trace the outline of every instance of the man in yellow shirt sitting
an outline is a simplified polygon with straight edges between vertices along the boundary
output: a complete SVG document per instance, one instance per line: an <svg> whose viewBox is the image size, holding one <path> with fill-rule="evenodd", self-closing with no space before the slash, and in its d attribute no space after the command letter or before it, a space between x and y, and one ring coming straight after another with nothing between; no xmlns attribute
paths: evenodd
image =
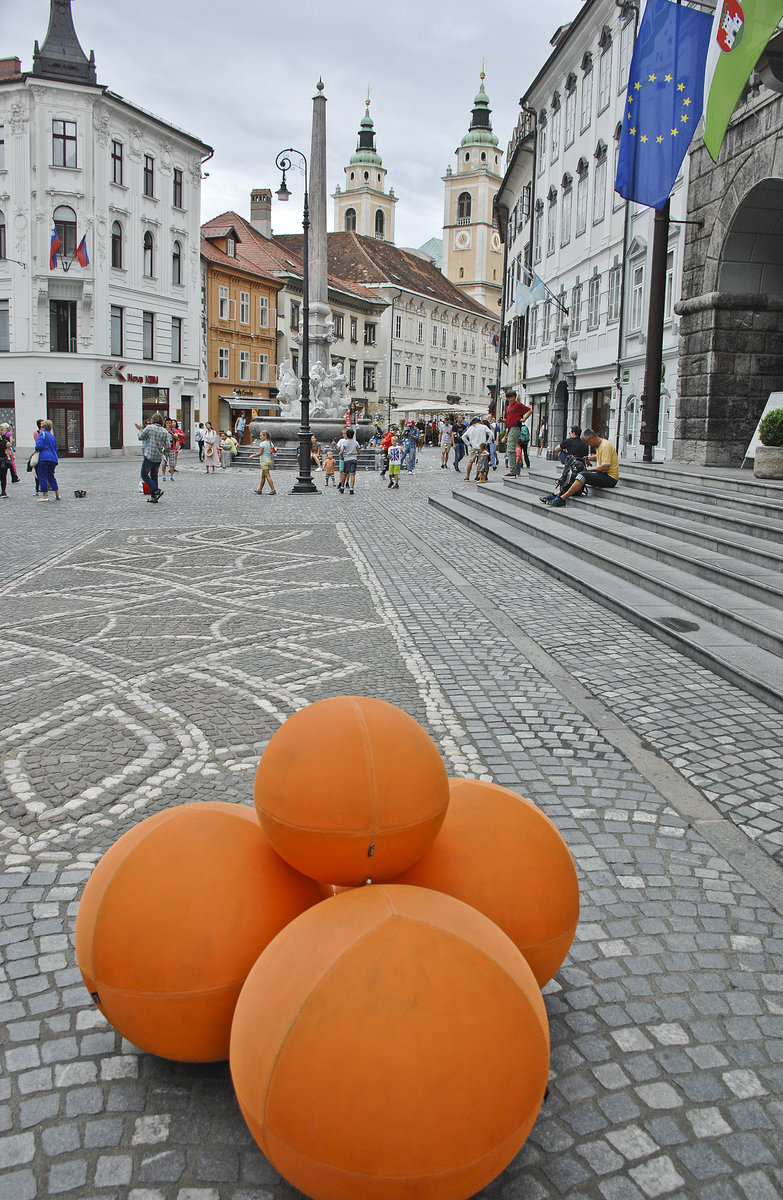
<svg viewBox="0 0 783 1200"><path fill-rule="evenodd" d="M554 493L542 498L542 502L551 507L563 507L569 498L582 492L586 485L598 488L612 488L616 486L619 476L619 465L616 450L608 440L601 437L589 428L581 433L582 440L595 452L585 461L596 464L593 469L580 472L575 480L561 497Z"/></svg>

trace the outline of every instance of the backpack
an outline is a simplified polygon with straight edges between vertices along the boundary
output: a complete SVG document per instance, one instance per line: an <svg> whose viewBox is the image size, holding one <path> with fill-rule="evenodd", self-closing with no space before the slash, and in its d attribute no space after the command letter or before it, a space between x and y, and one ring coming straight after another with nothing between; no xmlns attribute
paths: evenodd
<svg viewBox="0 0 783 1200"><path fill-rule="evenodd" d="M555 485L555 489L561 494L568 489L575 480L579 474L587 469L585 461L573 455L567 455L562 474ZM585 488L583 494L587 495L587 489Z"/></svg>
<svg viewBox="0 0 783 1200"><path fill-rule="evenodd" d="M519 438L520 442L525 443L529 443L531 435L530 434L530 430L526 423L522 423L520 429Z"/></svg>

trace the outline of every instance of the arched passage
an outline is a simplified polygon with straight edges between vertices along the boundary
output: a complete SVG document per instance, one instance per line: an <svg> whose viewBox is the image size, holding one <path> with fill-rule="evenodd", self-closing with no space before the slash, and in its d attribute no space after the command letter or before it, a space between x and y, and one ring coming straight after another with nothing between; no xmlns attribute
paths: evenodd
<svg viewBox="0 0 783 1200"><path fill-rule="evenodd" d="M750 294L783 295L783 179L767 179L755 186L742 201L733 218L721 251L718 274L718 291Z"/></svg>
<svg viewBox="0 0 783 1200"><path fill-rule="evenodd" d="M681 318L677 413L673 457L718 466L740 466L769 394L783 388L783 171L758 179L761 158L752 156L740 166L730 162L715 170L728 181L723 196L717 205L691 206L689 217L704 216L704 235L694 230L688 235L696 250L692 262L702 253L701 279L694 270L690 280L704 289L676 305Z"/></svg>

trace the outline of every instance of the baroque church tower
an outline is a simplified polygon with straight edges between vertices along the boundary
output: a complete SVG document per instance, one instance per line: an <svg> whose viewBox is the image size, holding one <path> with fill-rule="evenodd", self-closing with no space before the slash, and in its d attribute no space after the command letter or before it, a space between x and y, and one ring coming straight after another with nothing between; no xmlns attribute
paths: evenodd
<svg viewBox="0 0 783 1200"><path fill-rule="evenodd" d="M456 151L457 163L456 172L449 167L444 177L445 193L442 270L449 280L495 314L501 298L503 261L500 239L493 223L493 202L502 180L502 154L491 126L489 100L484 87L485 74L482 70L479 91L475 98L469 129Z"/></svg>
<svg viewBox="0 0 783 1200"><path fill-rule="evenodd" d="M352 231L394 244L394 212L397 201L392 188L387 194L384 189L386 173L381 157L376 150L374 125L370 114L368 97L366 104L366 110L360 126L357 148L345 169L346 183L344 192L338 186L334 194L334 227L336 231Z"/></svg>

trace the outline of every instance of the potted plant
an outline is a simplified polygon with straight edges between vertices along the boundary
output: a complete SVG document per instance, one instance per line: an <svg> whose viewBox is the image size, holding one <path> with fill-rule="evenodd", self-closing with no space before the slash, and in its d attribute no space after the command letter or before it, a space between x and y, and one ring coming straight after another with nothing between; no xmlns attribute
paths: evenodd
<svg viewBox="0 0 783 1200"><path fill-rule="evenodd" d="M754 463L754 476L763 479L783 479L783 407L768 412L759 423L759 438L762 444L756 448Z"/></svg>

